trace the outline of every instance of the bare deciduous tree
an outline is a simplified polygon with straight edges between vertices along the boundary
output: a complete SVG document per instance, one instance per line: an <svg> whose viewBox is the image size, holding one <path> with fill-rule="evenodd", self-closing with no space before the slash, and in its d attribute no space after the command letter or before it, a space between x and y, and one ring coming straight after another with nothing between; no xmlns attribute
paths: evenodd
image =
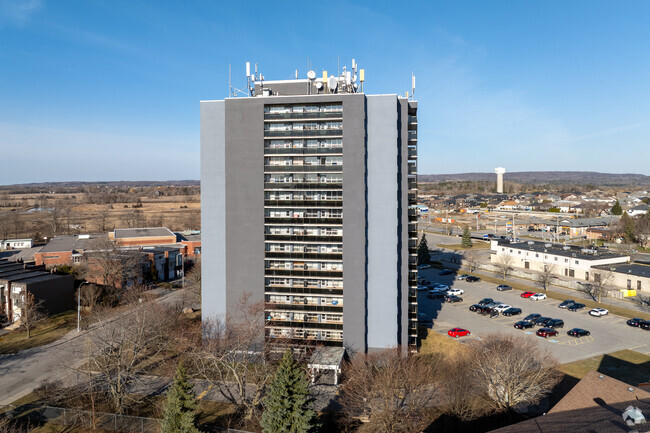
<svg viewBox="0 0 650 433"><path fill-rule="evenodd" d="M650 296L648 296L637 293L637 296L631 299L635 302L643 309L647 311L650 311Z"/></svg>
<svg viewBox="0 0 650 433"><path fill-rule="evenodd" d="M593 268L593 283L588 283L579 285L579 290L592 298L595 302L601 303L602 296L607 294L607 289L612 283L614 279L614 274L611 270L603 268Z"/></svg>
<svg viewBox="0 0 650 433"><path fill-rule="evenodd" d="M195 367L200 376L211 383L226 400L235 406L246 424L260 415L261 405L266 388L275 373L269 361L268 352L269 347L265 344L264 337L263 303L251 303L249 295L245 295L240 299L235 316L227 318L225 322L218 320L203 323L203 346L197 349L193 357Z"/></svg>
<svg viewBox="0 0 650 433"><path fill-rule="evenodd" d="M26 337L27 339L31 338L31 333L38 324L44 321L48 317L42 307L42 302L36 300L33 294L27 291L24 296L24 301L20 303L20 329L26 331Z"/></svg>
<svg viewBox="0 0 650 433"><path fill-rule="evenodd" d="M345 375L346 379L341 389L341 403L344 411L349 417L366 419L374 431L389 432L420 432L429 422L429 409L436 395L435 375L438 364L437 359L430 356L406 356L400 348L369 354L357 354L347 366Z"/></svg>
<svg viewBox="0 0 650 433"><path fill-rule="evenodd" d="M473 250L469 250L465 252L464 257L464 263L470 273L473 273L477 268L479 264L479 259L478 261L477 253Z"/></svg>
<svg viewBox="0 0 650 433"><path fill-rule="evenodd" d="M523 337L504 334L488 334L480 340L469 343L472 351L472 367L470 371L470 379L481 388L484 394L488 395L493 401L498 410L510 410L519 405L534 404L547 394L559 380L560 376L556 368L557 362L548 351L541 349L536 341Z"/></svg>
<svg viewBox="0 0 650 433"><path fill-rule="evenodd" d="M439 382L442 388L441 401L444 403L446 412L456 417L462 421L469 421L488 414L496 409L494 405L480 385L470 377L473 366L473 351L464 347L452 355L445 358L443 366L443 373Z"/></svg>
<svg viewBox="0 0 650 433"><path fill-rule="evenodd" d="M506 280L508 275L513 271L513 266L514 258L509 254L502 254L498 255L494 264L499 275L501 275L504 281Z"/></svg>
<svg viewBox="0 0 650 433"><path fill-rule="evenodd" d="M548 290L548 287L555 276L557 269L557 265L550 263L544 265L544 269L537 275L536 280L537 284L544 290Z"/></svg>
<svg viewBox="0 0 650 433"><path fill-rule="evenodd" d="M172 322L167 308L158 304L148 303L137 306L132 310L118 318L107 316L97 318L94 331L90 333L84 353L88 356L82 373L88 374L89 368L98 385L109 391L111 403L116 413L121 414L129 403L135 401L133 387L138 384L147 370L146 361L157 356L167 346L169 331Z"/></svg>
<svg viewBox="0 0 650 433"><path fill-rule="evenodd" d="M84 256L81 273L87 280L91 281L114 288L120 288L136 279L141 275L143 259L142 255L136 251L119 249L113 242L106 237L100 237L93 240Z"/></svg>
<svg viewBox="0 0 650 433"><path fill-rule="evenodd" d="M201 303L201 261L199 258L194 264L190 270L186 273L185 279L191 298L191 302Z"/></svg>

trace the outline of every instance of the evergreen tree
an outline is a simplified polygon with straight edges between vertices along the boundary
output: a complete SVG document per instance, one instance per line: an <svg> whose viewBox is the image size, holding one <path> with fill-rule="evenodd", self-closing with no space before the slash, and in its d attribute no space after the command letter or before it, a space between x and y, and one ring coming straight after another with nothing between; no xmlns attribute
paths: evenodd
<svg viewBox="0 0 650 433"><path fill-rule="evenodd" d="M313 421L315 413L310 407L311 402L308 387L308 380L303 370L294 359L291 351L287 350L284 354L281 362L269 387L268 393L263 402L264 410L261 421L264 433L307 433L314 426Z"/></svg>
<svg viewBox="0 0 650 433"><path fill-rule="evenodd" d="M429 250L426 238L424 234L423 235L417 248L418 264L418 265L425 264L430 262L430 257Z"/></svg>
<svg viewBox="0 0 650 433"><path fill-rule="evenodd" d="M471 233L468 227L466 225L465 227L462 236L461 246L467 248L471 248L473 244L471 238Z"/></svg>
<svg viewBox="0 0 650 433"><path fill-rule="evenodd" d="M197 403L193 388L188 380L187 373L182 363L179 363L174 379L174 383L167 392L167 400L165 404L164 417L161 423L161 433L198 433L200 432L196 425L196 417Z"/></svg>
<svg viewBox="0 0 650 433"><path fill-rule="evenodd" d="M611 209L611 211L610 211L612 215L622 215L623 213L622 207L621 206L618 200L616 202Z"/></svg>

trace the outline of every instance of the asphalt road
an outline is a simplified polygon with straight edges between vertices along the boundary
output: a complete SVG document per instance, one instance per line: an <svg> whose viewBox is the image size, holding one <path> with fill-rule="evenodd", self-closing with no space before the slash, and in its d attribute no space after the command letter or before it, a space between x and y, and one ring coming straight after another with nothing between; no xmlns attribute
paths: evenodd
<svg viewBox="0 0 650 433"><path fill-rule="evenodd" d="M519 297L522 292L515 290L502 292L496 291L496 284L482 282L470 283L453 279L454 275L440 276L438 269L428 269L419 272L434 284L438 282L464 290L463 302L451 304L427 298L427 292L420 292L418 298L419 303L418 310L427 317L422 321L435 331L444 334L452 327L461 327L471 331L471 335L458 340L479 339L489 333L501 332L515 334L537 339L543 347L547 347L562 364L624 349L630 349L650 355L650 331L630 327L626 325L626 318L610 315L600 318L589 316L587 310L572 312L558 308L560 301L550 299L535 301ZM531 313L538 313L544 316L562 319L565 323L564 328L560 329L558 337L545 339L534 335L537 327L526 330L515 329L512 324ZM469 306L487 297L523 309L522 315L509 317L500 316L494 319L469 311ZM592 332L590 336L577 339L566 335L567 330L576 327L586 329Z"/></svg>

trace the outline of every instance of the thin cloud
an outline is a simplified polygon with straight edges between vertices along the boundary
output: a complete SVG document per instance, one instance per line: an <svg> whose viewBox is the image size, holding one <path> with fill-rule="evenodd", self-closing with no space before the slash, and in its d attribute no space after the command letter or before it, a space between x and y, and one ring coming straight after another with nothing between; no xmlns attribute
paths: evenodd
<svg viewBox="0 0 650 433"><path fill-rule="evenodd" d="M22 26L36 13L43 8L43 0L0 0L0 27L7 25L11 25Z"/></svg>

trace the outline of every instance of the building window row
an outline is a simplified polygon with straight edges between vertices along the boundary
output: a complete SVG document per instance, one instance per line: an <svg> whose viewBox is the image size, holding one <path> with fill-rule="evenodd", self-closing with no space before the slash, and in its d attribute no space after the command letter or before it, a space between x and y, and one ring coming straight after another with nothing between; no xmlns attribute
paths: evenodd
<svg viewBox="0 0 650 433"><path fill-rule="evenodd" d="M269 336L273 338L298 338L310 340L342 341L343 337L342 331L325 331L301 329L281 328L270 327L269 330Z"/></svg>
<svg viewBox="0 0 650 433"><path fill-rule="evenodd" d="M293 140L265 140L265 148L274 149L301 148L325 148L342 149L342 139L295 139Z"/></svg>
<svg viewBox="0 0 650 433"><path fill-rule="evenodd" d="M268 243L266 249L267 251L272 252L304 253L342 253L343 249L341 244L331 244L327 245L311 244L289 244L291 243L276 244Z"/></svg>
<svg viewBox="0 0 650 433"><path fill-rule="evenodd" d="M323 279L311 279L289 278L266 278L266 286L291 287L317 288L336 289L343 289L343 280Z"/></svg>
<svg viewBox="0 0 650 433"><path fill-rule="evenodd" d="M285 235L308 236L342 236L342 229L340 226L336 227L303 226L302 226L267 226L264 232L268 234Z"/></svg>
<svg viewBox="0 0 650 433"><path fill-rule="evenodd" d="M265 267L268 269L276 269L299 270L313 270L336 271L343 271L343 266L341 262L322 262L300 261L267 260Z"/></svg>
<svg viewBox="0 0 650 433"><path fill-rule="evenodd" d="M265 200L327 200L342 201L342 191L271 191L265 193Z"/></svg>
<svg viewBox="0 0 650 433"><path fill-rule="evenodd" d="M270 183L342 183L342 174L335 173L331 174L305 173L295 174L289 173L285 174L281 173L265 174L265 182Z"/></svg>
<svg viewBox="0 0 650 433"><path fill-rule="evenodd" d="M265 209L265 217L276 218L342 218L342 209L293 209L273 208L271 209Z"/></svg>
<svg viewBox="0 0 650 433"><path fill-rule="evenodd" d="M342 105L338 104L331 104L329 105L296 105L292 106L276 105L267 105L263 108L265 113L274 114L300 113L321 112L342 112Z"/></svg>
<svg viewBox="0 0 650 433"><path fill-rule="evenodd" d="M344 320L342 314L322 314L314 313L294 312L272 311L266 313L266 320L295 321L301 321L321 323L340 323Z"/></svg>
<svg viewBox="0 0 650 433"><path fill-rule="evenodd" d="M267 166L317 166L321 165L326 166L343 165L342 156L299 156L295 157L287 156L280 156L276 157L266 157L264 163Z"/></svg>
<svg viewBox="0 0 650 433"><path fill-rule="evenodd" d="M264 131L304 131L327 130L342 130L342 121L329 121L327 122L302 122L280 123L266 123L264 127Z"/></svg>
<svg viewBox="0 0 650 433"><path fill-rule="evenodd" d="M327 306L336 306L343 307L343 297L320 297L316 296L276 295L267 295L267 302L272 303L290 305L304 305Z"/></svg>

